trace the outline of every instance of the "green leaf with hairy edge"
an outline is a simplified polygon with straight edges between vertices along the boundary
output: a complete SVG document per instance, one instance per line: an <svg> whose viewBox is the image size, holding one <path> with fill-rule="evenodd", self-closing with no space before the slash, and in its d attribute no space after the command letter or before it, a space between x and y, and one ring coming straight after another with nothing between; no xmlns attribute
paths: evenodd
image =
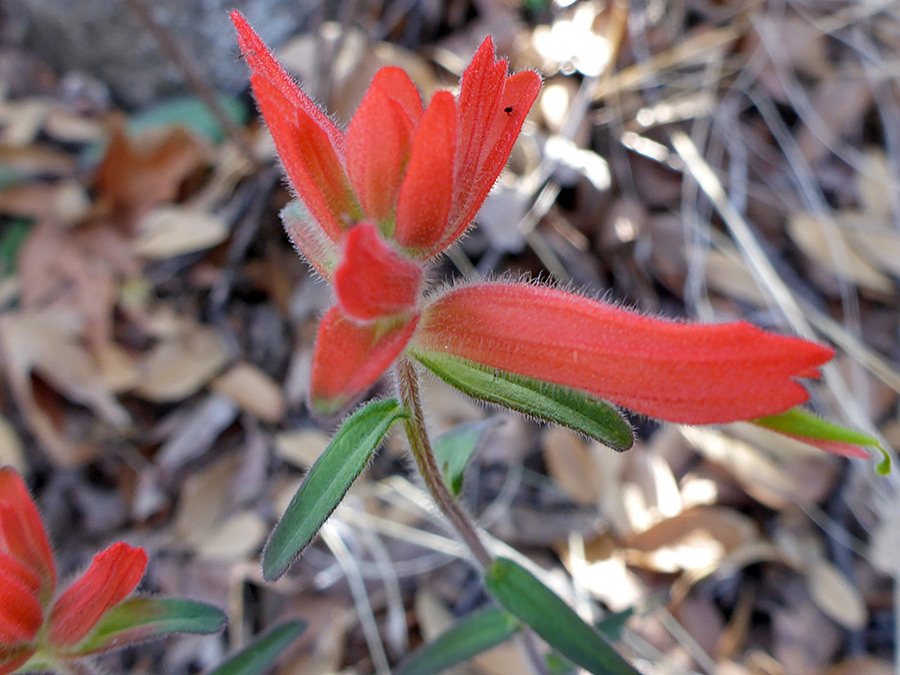
<svg viewBox="0 0 900 675"><path fill-rule="evenodd" d="M778 432L810 439L835 442L861 446L870 446L878 448L883 453L883 459L878 466L878 472L882 474L889 474L891 461L890 456L882 446L878 439L858 431L841 426L816 415L800 407L796 407L779 414L764 417L753 420L755 424Z"/></svg>
<svg viewBox="0 0 900 675"><path fill-rule="evenodd" d="M613 406L585 392L491 368L454 356L428 351L410 350L414 357L441 379L472 397L503 406L543 420L553 422L580 432L618 451L628 450L633 445L633 433L629 424Z"/></svg>
<svg viewBox="0 0 900 675"><path fill-rule="evenodd" d="M553 648L567 658L595 675L639 675L637 671L620 655L605 638L584 621L561 599L529 572L511 560L498 558L486 569L485 584L488 591L503 607L530 627Z"/></svg>
<svg viewBox="0 0 900 675"><path fill-rule="evenodd" d="M463 476L466 466L477 448L486 431L497 424L499 420L495 418L479 422L460 424L437 437L434 441L434 453L446 483L454 496L459 496L462 490Z"/></svg>
<svg viewBox="0 0 900 675"><path fill-rule="evenodd" d="M255 639L253 643L231 657L208 673L208 675L258 675L267 669L287 646L307 628L307 622L298 620L286 622L272 629Z"/></svg>
<svg viewBox="0 0 900 675"><path fill-rule="evenodd" d="M178 633L211 634L222 630L227 622L224 613L215 606L188 600L172 598L134 597L125 600L105 613L88 636L71 649L72 653L89 654L123 646L165 634Z"/></svg>
<svg viewBox="0 0 900 675"><path fill-rule="evenodd" d="M266 581L273 581L281 576L312 539L343 498L353 482L360 474L376 451L383 437L394 422L409 415L405 408L394 398L371 402L345 420L329 445L312 467L269 538L263 553L263 574Z"/></svg>
<svg viewBox="0 0 900 675"><path fill-rule="evenodd" d="M499 644L518 632L520 625L516 618L501 608L489 608L475 613L463 619L432 642L417 650L403 665L399 671L399 675L430 675L465 661Z"/></svg>

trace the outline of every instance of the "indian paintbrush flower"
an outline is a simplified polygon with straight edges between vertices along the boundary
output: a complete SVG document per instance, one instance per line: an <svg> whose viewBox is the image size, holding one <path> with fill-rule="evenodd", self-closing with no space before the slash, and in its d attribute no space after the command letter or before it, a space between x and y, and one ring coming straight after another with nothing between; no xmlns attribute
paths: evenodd
<svg viewBox="0 0 900 675"><path fill-rule="evenodd" d="M50 544L38 511L18 473L10 467L0 467L0 675L16 672L52 671L59 668L69 672L65 664L74 660L167 633L178 632L212 633L222 629L225 616L214 607L186 600L159 598L128 598L143 576L148 560L145 550L119 541L96 555L84 573L59 594L57 572Z"/></svg>
<svg viewBox="0 0 900 675"><path fill-rule="evenodd" d="M61 659L81 656L73 648L89 634L104 614L125 599L140 581L147 563L147 553L142 549L118 542L96 555L85 573L60 595L56 596L57 577L55 564L47 536L37 510L21 478L12 468L0 468L0 674L13 672L39 652Z"/></svg>
<svg viewBox="0 0 900 675"><path fill-rule="evenodd" d="M780 415L809 400L799 379L819 377L819 367L833 357L833 350L803 339L766 332L746 322L701 325L658 319L558 289L525 283L475 283L429 292L423 283L429 262L459 239L471 223L506 162L540 87L540 76L531 70L509 75L506 61L495 58L491 38L484 39L462 77L458 95L439 90L425 107L416 88L404 71L391 67L379 69L345 132L306 96L239 13L232 12L239 43L250 69L252 88L298 201L284 211L285 226L297 249L335 289L336 301L321 322L313 358L310 396L313 409L322 414L338 413L360 397L403 352L409 354L439 374L441 362L565 386L661 420L692 424L712 424L769 417L769 428L784 426ZM853 444L839 448L853 454Z"/></svg>

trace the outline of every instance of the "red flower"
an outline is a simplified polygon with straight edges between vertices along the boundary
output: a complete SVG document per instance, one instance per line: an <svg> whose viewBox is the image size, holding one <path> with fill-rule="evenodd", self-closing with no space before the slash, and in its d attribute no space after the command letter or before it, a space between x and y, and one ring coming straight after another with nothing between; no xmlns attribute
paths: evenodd
<svg viewBox="0 0 900 675"><path fill-rule="evenodd" d="M652 318L563 291L526 284L491 283L465 286L426 297L422 286L428 262L455 242L471 223L505 163L540 87L540 77L531 70L508 76L506 61L496 60L490 37L482 43L463 75L458 96L438 91L425 109L411 80L398 68L383 68L377 73L345 133L301 91L238 12L232 13L240 45L252 72L251 85L299 202L284 212L286 227L295 245L317 271L335 286L337 300L321 324L312 364L311 403L319 413L336 413L361 396L404 350L433 364L445 358L582 390L647 415L676 422L703 424L752 419L781 413L809 399L797 378L818 377L818 367L834 356L832 350L801 339L770 334L744 322L716 325L693 325Z"/></svg>
<svg viewBox="0 0 900 675"><path fill-rule="evenodd" d="M25 663L38 651L61 658L90 632L105 613L126 598L140 581L147 563L145 550L120 542L115 544L96 556L84 575L53 601L56 589L56 568L48 540L38 512L20 476L10 467L0 468L0 675L12 672Z"/></svg>

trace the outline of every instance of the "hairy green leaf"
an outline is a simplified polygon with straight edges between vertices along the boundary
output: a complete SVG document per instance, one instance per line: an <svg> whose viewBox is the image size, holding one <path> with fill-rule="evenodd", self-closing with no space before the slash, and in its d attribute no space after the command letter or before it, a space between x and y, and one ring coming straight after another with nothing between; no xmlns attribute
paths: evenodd
<svg viewBox="0 0 900 675"><path fill-rule="evenodd" d="M299 620L286 622L270 630L257 638L250 645L231 657L211 671L208 675L259 675L267 669L284 649L306 629L308 623Z"/></svg>

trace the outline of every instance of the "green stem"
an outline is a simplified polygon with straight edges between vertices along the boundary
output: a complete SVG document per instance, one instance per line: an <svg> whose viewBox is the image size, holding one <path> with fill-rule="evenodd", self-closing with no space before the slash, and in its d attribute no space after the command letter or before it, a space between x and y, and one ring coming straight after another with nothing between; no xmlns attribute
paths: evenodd
<svg viewBox="0 0 900 675"><path fill-rule="evenodd" d="M471 552L474 558L482 568L488 567L494 558L481 541L477 533L476 527L448 490L434 456L425 423L419 388L418 374L408 357L402 355L396 365L396 374L401 401L410 412L410 416L405 423L406 431L411 450L426 486L441 511L450 522L462 541Z"/></svg>

